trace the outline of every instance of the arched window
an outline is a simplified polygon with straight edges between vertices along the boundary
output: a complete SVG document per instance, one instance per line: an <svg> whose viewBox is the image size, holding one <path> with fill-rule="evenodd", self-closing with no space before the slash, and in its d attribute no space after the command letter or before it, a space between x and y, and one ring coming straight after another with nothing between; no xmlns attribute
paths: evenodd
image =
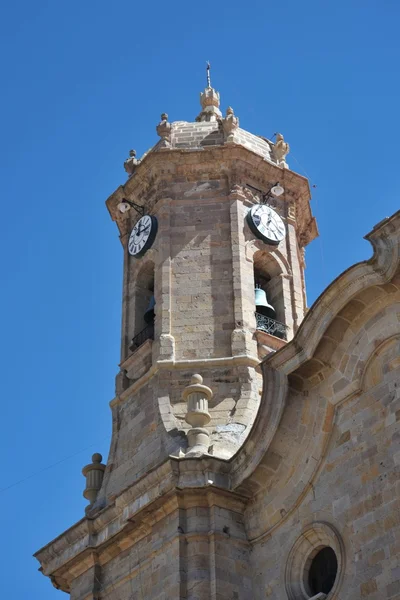
<svg viewBox="0 0 400 600"><path fill-rule="evenodd" d="M290 551L287 562L285 576L285 586L289 600L309 600L315 598L336 598L338 589L341 584L343 574L344 554L343 542L333 527L327 523L320 523L316 522L304 530Z"/></svg>
<svg viewBox="0 0 400 600"><path fill-rule="evenodd" d="M284 284L284 278L280 264L270 252L265 250L259 250L254 253L253 259L254 277L255 288L261 291L256 293L256 318L257 328L270 334L286 340L286 318Z"/></svg>
<svg viewBox="0 0 400 600"><path fill-rule="evenodd" d="M149 260L142 266L136 275L134 289L134 321L132 340L129 350L134 351L148 339L154 339L155 300L154 297L154 263Z"/></svg>

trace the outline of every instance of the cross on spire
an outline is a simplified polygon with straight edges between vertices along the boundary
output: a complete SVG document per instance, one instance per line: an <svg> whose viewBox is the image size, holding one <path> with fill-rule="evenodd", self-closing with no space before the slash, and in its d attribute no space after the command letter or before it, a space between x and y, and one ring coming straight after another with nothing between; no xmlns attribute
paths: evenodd
<svg viewBox="0 0 400 600"><path fill-rule="evenodd" d="M207 60L207 65L206 69L207 75L207 87L211 89L210 67L211 69L209 60L208 62Z"/></svg>

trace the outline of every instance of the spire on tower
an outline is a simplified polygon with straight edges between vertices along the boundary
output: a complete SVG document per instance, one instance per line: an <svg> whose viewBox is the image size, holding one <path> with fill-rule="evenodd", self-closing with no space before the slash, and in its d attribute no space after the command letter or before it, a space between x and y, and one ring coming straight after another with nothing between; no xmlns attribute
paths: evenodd
<svg viewBox="0 0 400 600"><path fill-rule="evenodd" d="M207 68L206 66L207 74L207 88L211 88L210 67L211 69L209 60L208 62L207 60Z"/></svg>
<svg viewBox="0 0 400 600"><path fill-rule="evenodd" d="M196 117L196 121L216 121L222 118L222 114L219 109L220 103L220 95L215 89L211 87L210 67L210 63L211 62L207 61L206 71L207 75L207 86L204 91L200 95L200 101L202 108L202 110L198 116Z"/></svg>

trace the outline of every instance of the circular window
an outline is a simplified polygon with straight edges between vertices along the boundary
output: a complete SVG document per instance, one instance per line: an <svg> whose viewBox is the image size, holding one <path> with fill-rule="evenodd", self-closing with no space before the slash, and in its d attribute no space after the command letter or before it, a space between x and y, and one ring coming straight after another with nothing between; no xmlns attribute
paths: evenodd
<svg viewBox="0 0 400 600"><path fill-rule="evenodd" d="M326 523L315 523L306 529L298 539L290 552L286 568L285 583L289 600L308 600L320 593L326 594L328 599L334 599L334 595L340 583L343 560L343 545L335 529Z"/></svg>

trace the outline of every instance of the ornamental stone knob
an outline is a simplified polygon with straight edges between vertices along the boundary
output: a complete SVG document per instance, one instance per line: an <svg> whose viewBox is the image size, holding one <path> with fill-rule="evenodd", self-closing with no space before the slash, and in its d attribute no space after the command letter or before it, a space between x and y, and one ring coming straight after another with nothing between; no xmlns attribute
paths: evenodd
<svg viewBox="0 0 400 600"><path fill-rule="evenodd" d="M101 463L102 459L102 455L99 453L94 453L92 456L92 463L87 465L82 469L82 473L86 478L86 486L82 496L89 500L89 504L86 508L86 511L90 509L94 503L101 487L106 466Z"/></svg>
<svg viewBox="0 0 400 600"><path fill-rule="evenodd" d="M137 166L139 162L136 158L136 151L132 149L129 153L129 157L124 161L124 168L126 172L127 172L129 177L131 177L135 171Z"/></svg>
<svg viewBox="0 0 400 600"><path fill-rule="evenodd" d="M239 126L239 118L235 116L232 108L229 106L226 112L226 117L223 119L222 124L226 143L234 143L234 136L235 132Z"/></svg>
<svg viewBox="0 0 400 600"><path fill-rule="evenodd" d="M190 385L185 388L182 395L183 400L187 401L187 412L185 418L186 422L192 427L187 433L189 449L185 456L197 456L207 453L210 443L210 438L208 430L204 427L210 422L211 417L208 411L208 403L214 394L208 386L203 385L203 378L198 374L194 374L191 379Z"/></svg>
<svg viewBox="0 0 400 600"><path fill-rule="evenodd" d="M161 119L160 123L156 126L157 134L160 136L161 140L159 143L160 147L170 147L171 137L171 130L172 128L171 123L168 122L168 113L161 113Z"/></svg>

